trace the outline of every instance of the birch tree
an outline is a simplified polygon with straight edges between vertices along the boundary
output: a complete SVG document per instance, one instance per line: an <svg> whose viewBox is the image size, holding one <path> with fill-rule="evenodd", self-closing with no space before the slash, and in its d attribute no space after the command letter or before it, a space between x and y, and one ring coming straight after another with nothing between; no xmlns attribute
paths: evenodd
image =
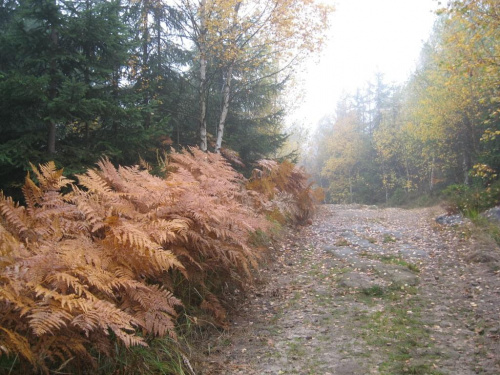
<svg viewBox="0 0 500 375"><path fill-rule="evenodd" d="M215 150L218 152L222 146L224 132L231 101L234 96L233 84L235 77L239 81L239 88L248 89L261 80L273 77L278 80L289 74L307 55L320 49L324 39L331 8L317 4L312 0L178 0L177 5L185 14L188 21L185 26L183 37L189 39L196 47L197 74L199 93L199 120L200 148L206 151L208 147L207 136L207 101L210 82L209 70L222 72L223 82L221 89L221 107L218 120ZM271 67L264 76L253 75L263 63ZM234 76L238 70L238 77Z"/></svg>

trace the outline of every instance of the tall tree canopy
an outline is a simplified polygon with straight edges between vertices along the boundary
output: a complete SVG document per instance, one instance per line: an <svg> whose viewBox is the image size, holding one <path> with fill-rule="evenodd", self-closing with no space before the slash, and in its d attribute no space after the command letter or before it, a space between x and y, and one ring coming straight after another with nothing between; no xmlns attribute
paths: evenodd
<svg viewBox="0 0 500 375"><path fill-rule="evenodd" d="M248 162L274 152L284 142L282 93L291 74L307 54L320 49L330 8L318 5L311 0L178 0L174 1L152 0L79 0L68 2L56 0L2 0L0 10L0 109L2 113L0 136L0 189L9 189L19 182L28 168L28 162L39 163L53 158L65 166L68 172L79 172L105 154L121 164L136 163L140 157L154 162L158 151L170 145L179 146L199 144L203 150L211 149L219 152L223 146L236 150Z"/></svg>

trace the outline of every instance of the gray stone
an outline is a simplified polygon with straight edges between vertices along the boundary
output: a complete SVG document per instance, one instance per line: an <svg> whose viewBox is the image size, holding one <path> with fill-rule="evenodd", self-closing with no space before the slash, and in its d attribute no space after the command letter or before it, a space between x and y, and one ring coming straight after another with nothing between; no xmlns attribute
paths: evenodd
<svg viewBox="0 0 500 375"><path fill-rule="evenodd" d="M367 240L356 235L352 232L346 231L341 234L341 236L345 239L351 244L359 247L363 250L369 250L373 252L380 253L384 253L384 249L381 247L377 245L372 243Z"/></svg>
<svg viewBox="0 0 500 375"><path fill-rule="evenodd" d="M419 281L418 276L413 273L405 267L401 266L382 264L384 263L380 263L374 265L375 270L379 273L380 276L387 279L396 284L407 285L417 285Z"/></svg>
<svg viewBox="0 0 500 375"><path fill-rule="evenodd" d="M362 273L356 272L350 272L343 275L342 276L338 284L345 287L363 289L372 287L380 284L374 278Z"/></svg>
<svg viewBox="0 0 500 375"><path fill-rule="evenodd" d="M322 263L328 269L341 267L345 266L345 265L344 261L339 259L332 258L330 259L324 259Z"/></svg>
<svg viewBox="0 0 500 375"><path fill-rule="evenodd" d="M359 238L351 231L346 231L348 230L344 231L341 234L342 237L348 240L355 239Z"/></svg>
<svg viewBox="0 0 500 375"><path fill-rule="evenodd" d="M357 253L356 251L348 247L336 247L325 251L330 253L336 257L342 259L347 259L352 257L356 255Z"/></svg>
<svg viewBox="0 0 500 375"><path fill-rule="evenodd" d="M488 330L488 333L492 335L496 335L500 334L500 327L493 327Z"/></svg>
<svg viewBox="0 0 500 375"><path fill-rule="evenodd" d="M337 249L339 247L332 245L327 245L323 246L323 251L327 252L331 252Z"/></svg>
<svg viewBox="0 0 500 375"><path fill-rule="evenodd" d="M410 245L401 245L399 250L399 254L404 258L428 258L429 256L427 252L426 251L411 247Z"/></svg>
<svg viewBox="0 0 500 375"><path fill-rule="evenodd" d="M472 262L479 263L498 263L500 260L500 255L496 249L480 249L476 251L475 251L467 257L467 260Z"/></svg>
<svg viewBox="0 0 500 375"><path fill-rule="evenodd" d="M481 215L485 217L489 220L496 223L500 223L500 206L496 206L498 207L494 207L482 213Z"/></svg>
<svg viewBox="0 0 500 375"><path fill-rule="evenodd" d="M359 363L354 361L355 360L345 360L338 364L335 368L333 373L336 375L366 375L367 373L366 368L362 367Z"/></svg>
<svg viewBox="0 0 500 375"><path fill-rule="evenodd" d="M403 234L401 232L397 231L383 231L382 234L385 234L390 236L398 240L402 240L403 238Z"/></svg>
<svg viewBox="0 0 500 375"><path fill-rule="evenodd" d="M439 321L439 326L442 328L449 328L453 326L449 321L441 321L440 323Z"/></svg>
<svg viewBox="0 0 500 375"><path fill-rule="evenodd" d="M358 269L362 271L368 271L373 269L374 267L374 261L370 260L363 259L356 257L352 257L354 258L349 259L349 264L354 268Z"/></svg>
<svg viewBox="0 0 500 375"><path fill-rule="evenodd" d="M436 220L437 223L443 225L456 225L463 224L465 221L463 216L459 214L453 215L449 215L445 214L437 217Z"/></svg>

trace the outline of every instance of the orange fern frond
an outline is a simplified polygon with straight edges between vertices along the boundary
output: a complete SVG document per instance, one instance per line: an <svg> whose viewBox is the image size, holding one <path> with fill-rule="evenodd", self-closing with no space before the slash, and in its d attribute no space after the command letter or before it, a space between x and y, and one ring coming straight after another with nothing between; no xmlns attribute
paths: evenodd
<svg viewBox="0 0 500 375"><path fill-rule="evenodd" d="M175 322L182 301L193 302L212 314L222 326L227 318L221 302L213 291L231 280L238 283L252 280L251 269L256 268L260 251L247 245L250 233L267 225L263 217L246 203L250 200L245 190L245 180L220 155L202 152L195 148L169 155L167 178L156 177L137 167L114 167L108 159L101 160L96 167L77 177L81 186L71 185L71 193L64 195L58 190L69 183L52 162L32 170L39 184L27 177L24 189L27 209L0 194L0 312L4 317L0 322L3 329L25 335L27 344L38 367L43 368L50 361L63 363L71 357L90 358L90 348L106 353L112 349L114 336L125 346L146 345L149 336L168 335L175 338ZM287 166L278 171L279 180L269 180L269 187L293 194L287 190L300 191L304 180ZM267 162L266 177L277 166ZM11 352L17 354L22 349L9 345ZM8 333L0 331L0 336L7 337Z"/></svg>
<svg viewBox="0 0 500 375"><path fill-rule="evenodd" d="M63 169L57 170L54 161L49 162L39 166L39 168L30 163L31 168L33 172L36 176L38 180L40 188L45 191L57 191L63 187L71 183L71 181L63 176Z"/></svg>
<svg viewBox="0 0 500 375"><path fill-rule="evenodd" d="M34 308L31 313L28 317L29 321L29 325L33 332L37 336L41 336L48 333L53 333L58 330L66 326L67 326L68 322L72 320L72 315L68 312L64 310L59 310L53 309L46 305L41 305Z"/></svg>
<svg viewBox="0 0 500 375"><path fill-rule="evenodd" d="M23 239L29 230L27 220L25 213L25 208L14 203L11 197L4 197L3 193L0 192L0 213L3 217L5 224L3 225L9 226L13 228L15 232L14 234L18 236Z"/></svg>
<svg viewBox="0 0 500 375"><path fill-rule="evenodd" d="M87 189L92 192L98 192L102 194L111 194L113 189L109 186L108 182L99 175L98 172L92 169L90 169L84 174L77 175L79 183Z"/></svg>
<svg viewBox="0 0 500 375"><path fill-rule="evenodd" d="M175 338L175 326L173 320L177 315L174 307L182 305L180 301L174 297L172 293L157 286L151 285L147 287L133 288L128 290L128 294L131 300L137 302L141 307L134 316L147 333L159 336L168 335Z"/></svg>
<svg viewBox="0 0 500 375"><path fill-rule="evenodd" d="M20 242L9 232L5 229L0 222L0 269L14 262L15 257L19 256L22 250Z"/></svg>

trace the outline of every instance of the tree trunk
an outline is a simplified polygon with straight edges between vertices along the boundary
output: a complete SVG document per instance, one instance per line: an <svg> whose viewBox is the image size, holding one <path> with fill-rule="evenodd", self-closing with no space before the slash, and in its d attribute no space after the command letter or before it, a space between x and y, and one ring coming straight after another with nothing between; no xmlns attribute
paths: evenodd
<svg viewBox="0 0 500 375"><path fill-rule="evenodd" d="M162 31L161 16L160 9L156 8L155 7L155 12L156 34L156 38L157 60L157 72L156 76L157 80L159 78L162 66L162 47L161 43Z"/></svg>
<svg viewBox="0 0 500 375"><path fill-rule="evenodd" d="M207 97L206 93L207 79L206 74L207 68L206 45L206 35L207 31L206 26L206 0L202 0L200 3L200 35L199 39L200 61L199 79L200 79L199 91L200 103L199 125L200 145L200 149L205 152L207 151L207 132L206 115Z"/></svg>
<svg viewBox="0 0 500 375"><path fill-rule="evenodd" d="M56 133L56 125L54 121L50 119L48 126L48 139L47 150L48 154L52 155L55 153Z"/></svg>
<svg viewBox="0 0 500 375"><path fill-rule="evenodd" d="M150 0L144 0L143 4L143 8L141 16L142 18L142 28L143 26L142 35L142 61L141 74L143 95L143 104L144 124L144 128L147 129L149 128L151 121L151 112L149 106L150 99L149 94L149 89L150 81L145 77L146 71L150 71L148 66L149 62L149 45L150 41L149 26L148 18L150 6Z"/></svg>
<svg viewBox="0 0 500 375"><path fill-rule="evenodd" d="M228 69L225 83L223 91L223 102L221 114L217 131L217 137L215 151L220 154L220 149L222 145L222 141L224 132L225 124L229 108L230 97L232 76L233 72L233 64L231 64Z"/></svg>
<svg viewBox="0 0 500 375"><path fill-rule="evenodd" d="M464 152L463 155L463 167L464 181L464 185L468 186L470 184L469 175L469 168L470 170L468 158L466 152Z"/></svg>
<svg viewBox="0 0 500 375"><path fill-rule="evenodd" d="M410 191L411 185L411 182L409 170L409 165L408 158L406 158L405 161L406 175L407 181L406 185L406 189L407 195Z"/></svg>
<svg viewBox="0 0 500 375"><path fill-rule="evenodd" d="M353 195L352 178L352 172L350 169L349 174L348 180L349 182L349 196L350 194L349 200L352 205L353 201Z"/></svg>
<svg viewBox="0 0 500 375"><path fill-rule="evenodd" d="M385 192L385 200L386 204L388 203L389 195L388 188L387 184L388 184L387 180L387 176L384 162L382 162L382 168L383 184Z"/></svg>
<svg viewBox="0 0 500 375"><path fill-rule="evenodd" d="M119 68L115 68L112 74L112 96L114 100L114 103L117 107L119 104L119 77L120 73L119 72ZM118 124L117 114L115 113L113 117L112 124L112 133L114 137L116 137L118 133L118 128L119 122Z"/></svg>
<svg viewBox="0 0 500 375"><path fill-rule="evenodd" d="M174 102L173 108L179 108L180 106L181 99L184 93L184 81L182 77L181 77L179 82L179 86L177 90L176 89L177 96ZM174 120L176 126L177 140L177 144L180 145L180 121L178 113L174 118L173 116L173 122Z"/></svg>
<svg viewBox="0 0 500 375"><path fill-rule="evenodd" d="M429 186L430 192L432 192L434 188L435 170L434 166L435 162L435 156L433 156L431 165L430 178L430 182Z"/></svg>
<svg viewBox="0 0 500 375"><path fill-rule="evenodd" d="M57 94L57 62L54 56L57 53L58 41L59 36L57 30L52 26L50 37L53 49L53 55L50 61L50 79L48 96L50 101L52 101L56 98ZM55 146L56 142L56 124L53 119L50 119L47 125L48 129L47 149L48 155L53 155L56 150Z"/></svg>
<svg viewBox="0 0 500 375"><path fill-rule="evenodd" d="M229 108L230 101L231 87L232 78L235 61L232 59L226 73L226 79L224 83L223 94L223 101L221 113L217 130L217 137L215 149L215 153L219 153L222 146L222 141L224 133L225 124ZM242 0L236 2L234 9L232 22L231 29L231 33L233 33L238 24L238 14ZM233 39L232 42L234 44L233 47L237 45L236 39Z"/></svg>
<svg viewBox="0 0 500 375"><path fill-rule="evenodd" d="M205 152L207 151L207 135L206 112L206 71L207 63L206 59L203 55L200 59L200 85L199 89L200 103L199 128L200 140L200 149Z"/></svg>

